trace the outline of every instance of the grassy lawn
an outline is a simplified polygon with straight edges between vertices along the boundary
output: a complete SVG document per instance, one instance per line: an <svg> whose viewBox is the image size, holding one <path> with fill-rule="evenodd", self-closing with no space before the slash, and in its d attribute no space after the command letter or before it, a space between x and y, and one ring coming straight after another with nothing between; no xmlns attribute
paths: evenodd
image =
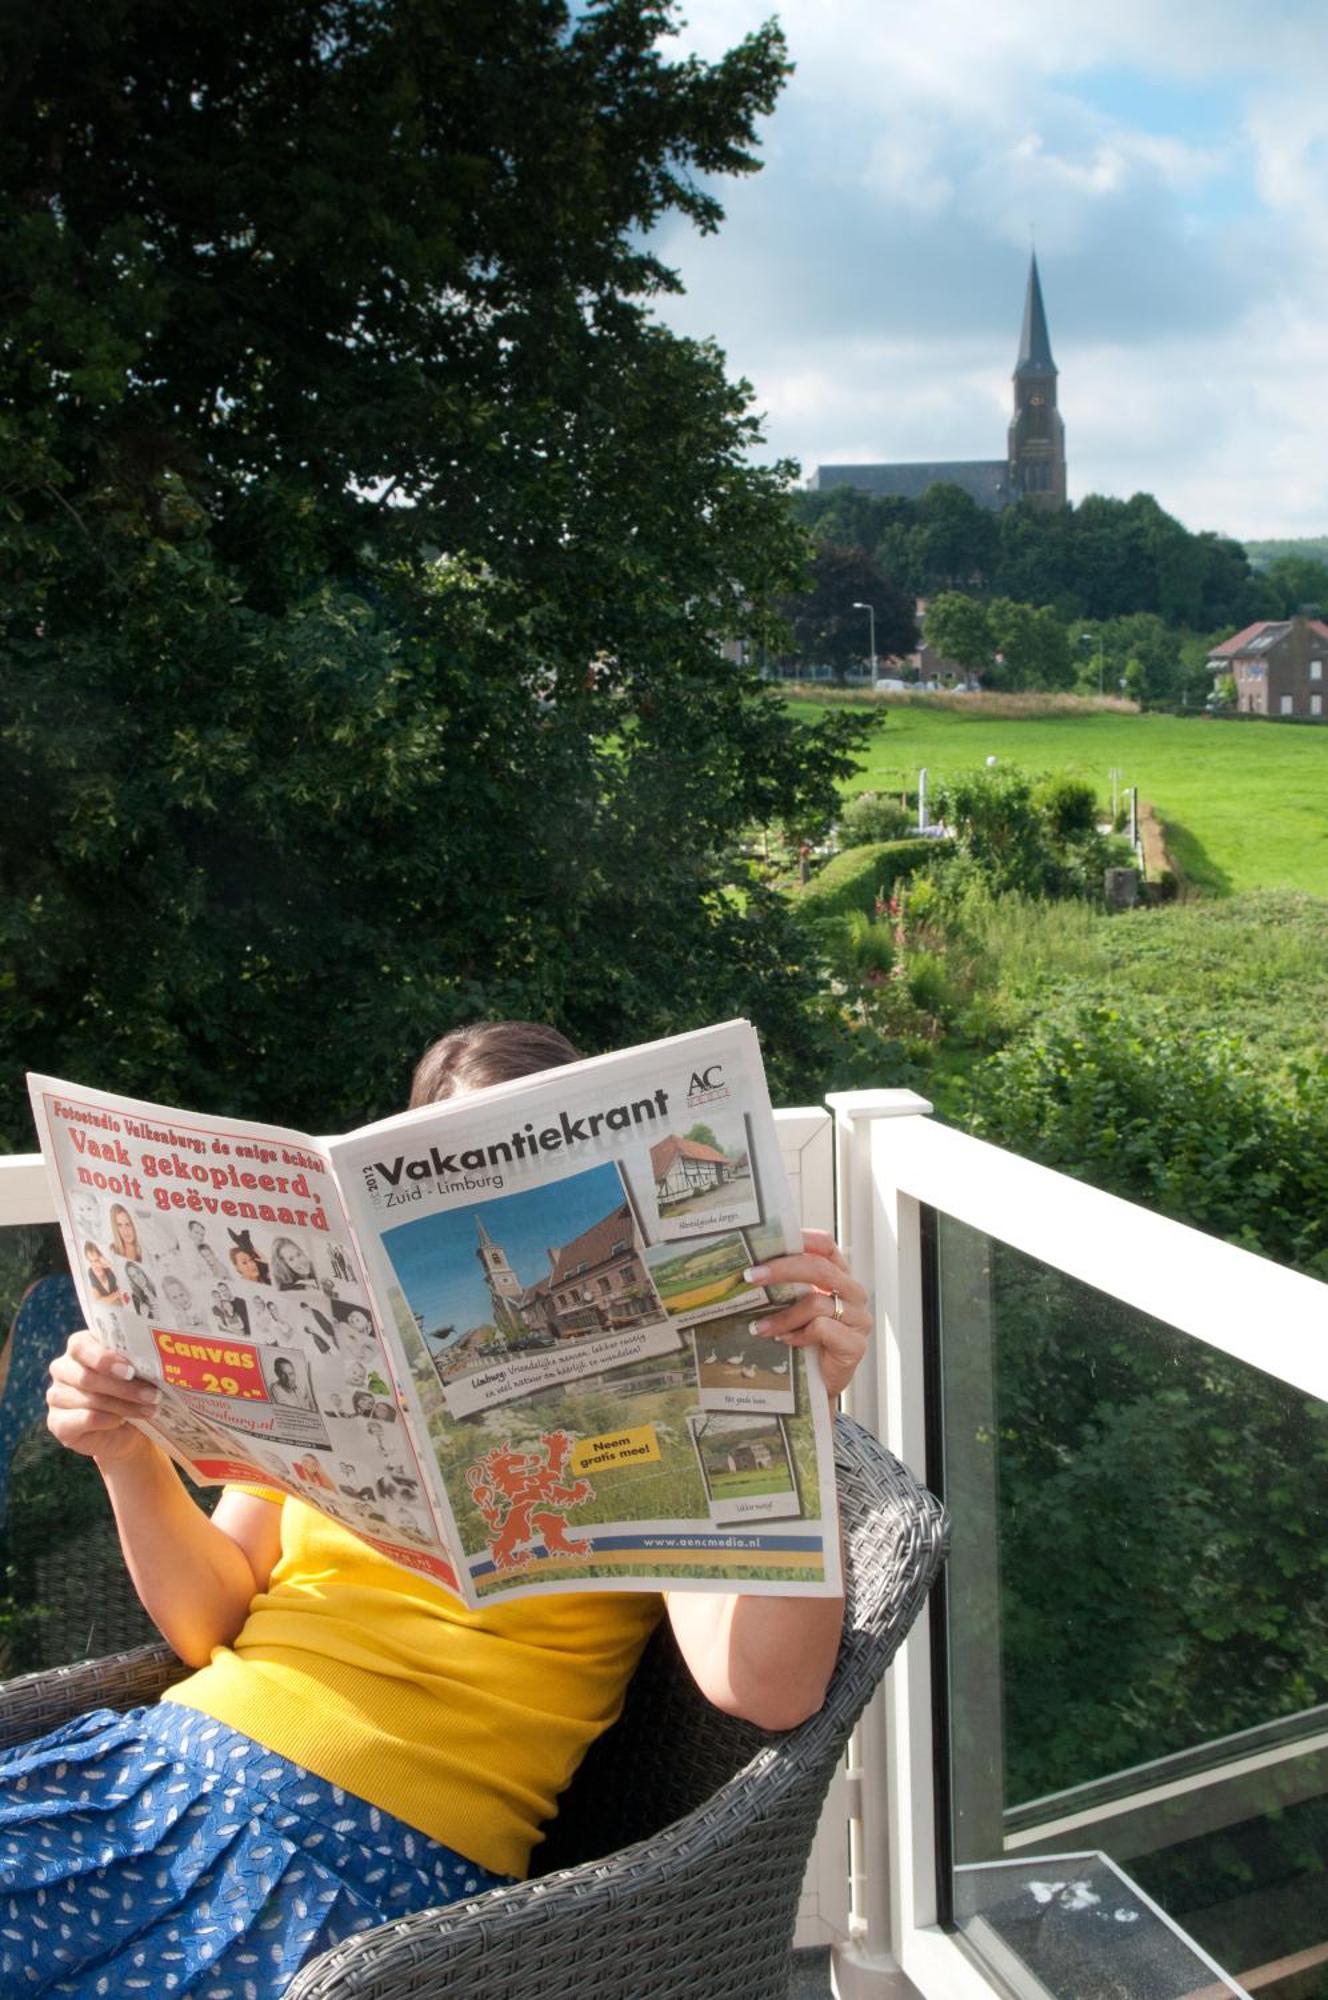
<svg viewBox="0 0 1328 2000"><path fill-rule="evenodd" d="M1028 719L995 718L902 704L888 706L888 718L851 789L887 790L915 784L918 768L926 765L933 787L949 774L984 765L989 754L1033 772L1060 770L1091 781L1104 801L1110 797L1110 769L1119 769L1122 785L1138 784L1141 800L1151 801L1166 824L1169 847L1187 879L1212 895L1263 887L1299 889L1328 897L1328 728L1093 712ZM818 703L791 701L794 712L808 717L821 712Z"/></svg>

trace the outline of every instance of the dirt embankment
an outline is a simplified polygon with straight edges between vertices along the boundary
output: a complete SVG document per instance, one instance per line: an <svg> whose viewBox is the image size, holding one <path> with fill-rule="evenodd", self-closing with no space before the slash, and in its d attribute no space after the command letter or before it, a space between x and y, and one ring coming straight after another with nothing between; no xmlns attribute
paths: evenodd
<svg viewBox="0 0 1328 2000"><path fill-rule="evenodd" d="M1166 845L1165 829L1151 801L1141 801L1139 807L1139 830L1143 853L1145 879L1152 884L1161 880L1164 871L1169 871L1176 879L1179 897L1183 899L1187 892L1185 878Z"/></svg>

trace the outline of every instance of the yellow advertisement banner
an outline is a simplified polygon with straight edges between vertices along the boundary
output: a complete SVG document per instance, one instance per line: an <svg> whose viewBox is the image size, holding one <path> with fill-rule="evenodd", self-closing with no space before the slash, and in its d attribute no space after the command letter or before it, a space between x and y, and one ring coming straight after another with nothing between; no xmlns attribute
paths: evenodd
<svg viewBox="0 0 1328 2000"><path fill-rule="evenodd" d="M606 1470L617 1466L660 1461L661 1454L654 1426L647 1426L614 1432L580 1440L574 1448L571 1460L571 1470L577 1476Z"/></svg>

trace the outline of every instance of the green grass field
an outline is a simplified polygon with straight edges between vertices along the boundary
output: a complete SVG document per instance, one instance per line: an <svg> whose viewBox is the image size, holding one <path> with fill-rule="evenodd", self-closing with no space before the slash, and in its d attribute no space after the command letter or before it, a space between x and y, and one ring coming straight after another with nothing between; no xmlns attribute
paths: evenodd
<svg viewBox="0 0 1328 2000"><path fill-rule="evenodd" d="M1056 770L1091 781L1104 801L1110 798L1110 770L1116 767L1123 785L1138 785L1141 801L1151 801L1167 828L1169 848L1185 877L1206 894L1225 894L1258 887L1297 889L1328 896L1328 728L1095 712L1014 720L901 704L887 705L888 719L849 790L912 788L923 765L934 788L950 774L982 766L990 754L1034 773ZM793 713L809 718L824 711L815 702L792 700Z"/></svg>

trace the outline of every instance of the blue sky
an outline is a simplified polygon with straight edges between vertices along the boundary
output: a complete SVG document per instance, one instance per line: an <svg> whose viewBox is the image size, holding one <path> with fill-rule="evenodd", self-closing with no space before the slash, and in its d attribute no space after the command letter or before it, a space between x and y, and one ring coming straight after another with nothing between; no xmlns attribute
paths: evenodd
<svg viewBox="0 0 1328 2000"><path fill-rule="evenodd" d="M1321 411L1328 368L1328 20L1319 0L1115 1L1106 9L1071 0L790 0L778 10L797 70L762 134L763 173L719 188L729 219L713 239L669 224L655 244L688 288L661 311L682 332L715 338L766 414L768 454L801 461L1001 456L1030 244L1035 231L1067 435L1071 498L1149 490L1189 525L1251 536L1328 533ZM674 47L714 57L764 18L761 0L692 0Z"/></svg>
<svg viewBox="0 0 1328 2000"><path fill-rule="evenodd" d="M547 1248L560 1248L610 1213L624 1201L623 1185L616 1166L605 1164L542 1187L502 1196L472 1207L424 1216L384 1232L382 1238L412 1309L422 1314L426 1332L451 1323L459 1334L492 1319L490 1298L477 1255L479 1243L477 1219L482 1218L492 1240L502 1248L524 1286L550 1271Z"/></svg>

